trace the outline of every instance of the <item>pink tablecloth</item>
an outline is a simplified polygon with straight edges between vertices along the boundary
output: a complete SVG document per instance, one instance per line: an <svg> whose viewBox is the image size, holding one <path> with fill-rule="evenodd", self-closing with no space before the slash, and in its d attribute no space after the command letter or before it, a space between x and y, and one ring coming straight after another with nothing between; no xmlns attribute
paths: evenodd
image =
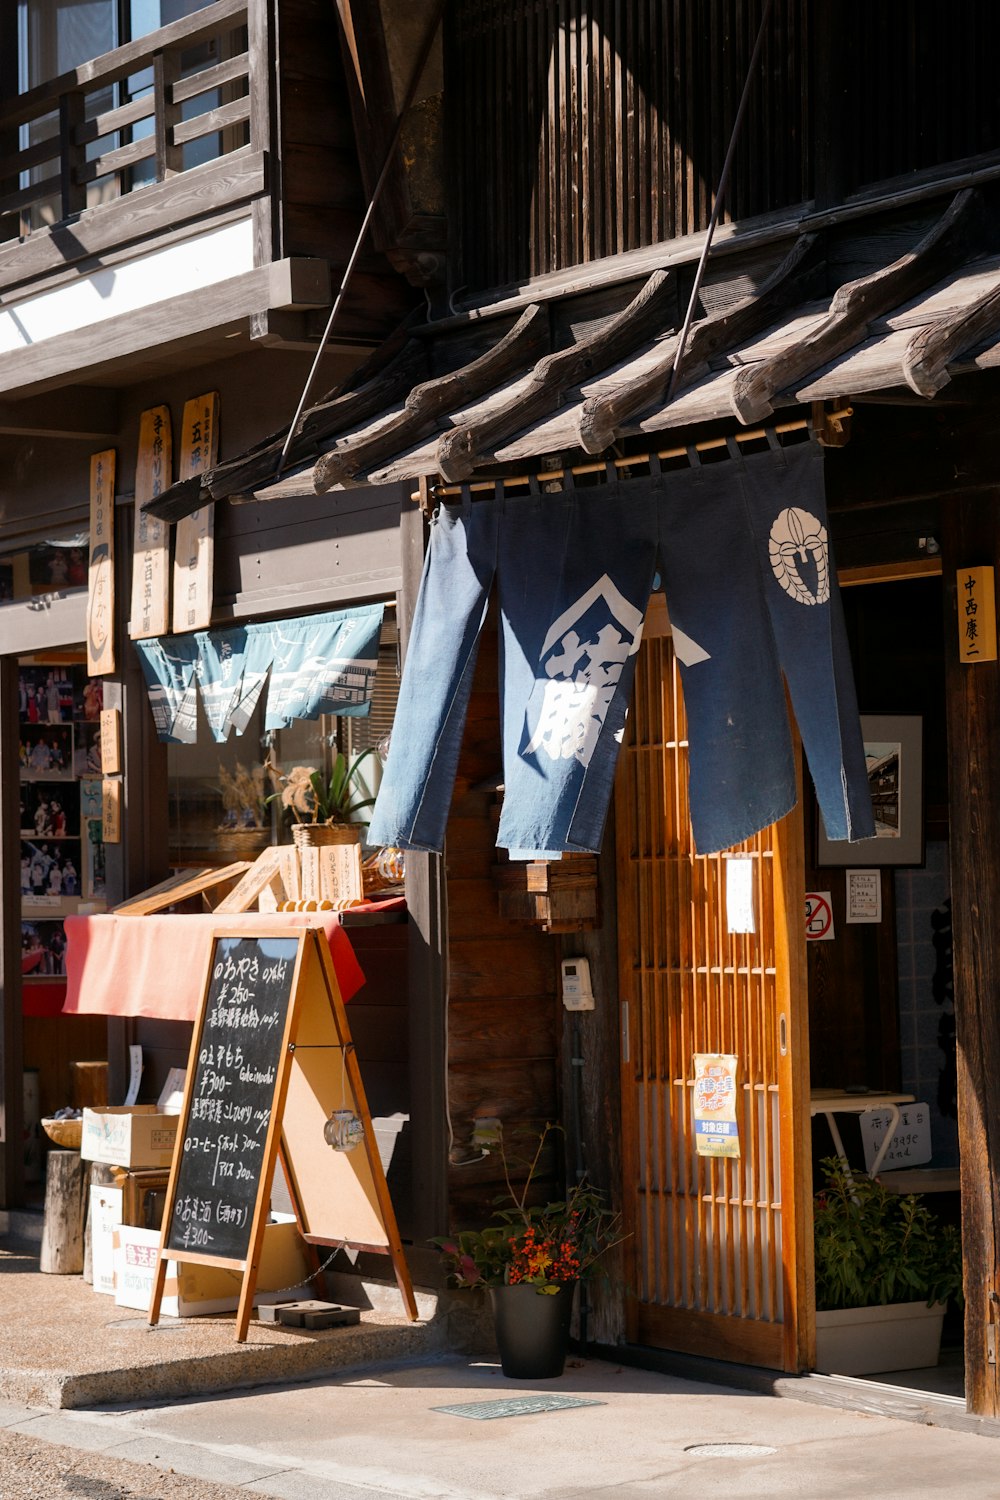
<svg viewBox="0 0 1000 1500"><path fill-rule="evenodd" d="M194 1021L204 991L210 954L211 936L214 931L249 932L261 923L256 913L224 916L209 913L194 915L117 916L113 914L65 918L67 987L63 1014L96 1014ZM348 936L334 914L285 913L268 917L269 926L276 919L291 930L321 924L328 940L343 1000L348 1001L365 982Z"/></svg>

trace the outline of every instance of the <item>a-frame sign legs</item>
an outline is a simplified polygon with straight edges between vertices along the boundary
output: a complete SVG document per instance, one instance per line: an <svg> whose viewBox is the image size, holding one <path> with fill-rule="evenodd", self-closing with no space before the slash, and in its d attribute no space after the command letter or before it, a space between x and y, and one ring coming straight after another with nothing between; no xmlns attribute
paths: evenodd
<svg viewBox="0 0 1000 1500"><path fill-rule="evenodd" d="M418 1314L411 1280L403 1249L370 1115L359 1067L329 947L320 934L315 934L317 946L331 1008L343 1053L346 1073L358 1115L364 1127L364 1145L381 1219L388 1242L387 1250L392 1262L396 1280L410 1320L416 1322Z"/></svg>

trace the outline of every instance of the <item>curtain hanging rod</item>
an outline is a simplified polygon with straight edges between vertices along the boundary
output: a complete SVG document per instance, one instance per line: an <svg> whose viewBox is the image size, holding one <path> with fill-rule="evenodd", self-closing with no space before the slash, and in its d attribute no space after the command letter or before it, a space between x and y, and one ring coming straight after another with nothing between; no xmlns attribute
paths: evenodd
<svg viewBox="0 0 1000 1500"><path fill-rule="evenodd" d="M421 489L411 493L411 501L422 504L469 491L494 491L497 482L508 488L530 484L532 477L539 483L555 482L569 474L573 476L606 472L609 466L621 469L647 463L654 455L654 449L646 452L616 457L605 462L595 462L540 472L536 475L505 476L497 479L487 479L464 484L422 484ZM737 443L765 440L769 431L782 434L809 429L813 425L811 420L802 418L731 434ZM660 460L685 457L692 448L699 453L726 447L731 438L722 436L662 450L655 450L655 457Z"/></svg>

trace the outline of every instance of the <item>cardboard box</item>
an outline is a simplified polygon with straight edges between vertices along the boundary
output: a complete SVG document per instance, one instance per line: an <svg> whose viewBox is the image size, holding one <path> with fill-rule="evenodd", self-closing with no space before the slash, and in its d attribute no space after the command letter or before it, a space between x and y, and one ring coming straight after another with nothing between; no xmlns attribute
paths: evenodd
<svg viewBox="0 0 1000 1500"><path fill-rule="evenodd" d="M99 1185L90 1187L90 1220L93 1291L114 1296L115 1288L115 1260L114 1251L115 1231L121 1227L123 1207L123 1190L118 1187Z"/></svg>
<svg viewBox="0 0 1000 1500"><path fill-rule="evenodd" d="M82 1130L81 1155L84 1159L126 1167L167 1167L171 1165L179 1120L178 1115L162 1113L155 1105L133 1105L84 1110Z"/></svg>
<svg viewBox="0 0 1000 1500"><path fill-rule="evenodd" d="M229 1269L168 1260L161 1312L164 1316L189 1317L231 1312L237 1310L243 1274ZM297 1293L310 1294L304 1283L309 1271L304 1246L293 1215L275 1215L276 1221L265 1226L261 1263L254 1298L255 1303L288 1299ZM123 1224L116 1232L115 1270L116 1274L115 1305L148 1312L161 1234Z"/></svg>

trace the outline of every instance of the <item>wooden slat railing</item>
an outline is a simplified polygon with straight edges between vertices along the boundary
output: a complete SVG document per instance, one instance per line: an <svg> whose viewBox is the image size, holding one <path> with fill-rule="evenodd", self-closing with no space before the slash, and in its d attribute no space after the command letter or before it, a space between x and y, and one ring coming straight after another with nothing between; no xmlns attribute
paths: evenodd
<svg viewBox="0 0 1000 1500"><path fill-rule="evenodd" d="M250 66L245 37L249 0L218 0L208 7L108 53L0 105L0 241L15 238L38 226L35 211L47 205L47 218L63 221L87 206L88 185L106 182L115 197L132 191L134 167L151 160L155 170L143 175L141 185L164 181L184 171L183 145L217 133L219 157L250 148ZM181 77L182 56L207 43L215 43L222 59ZM100 110L96 96L115 85L127 92L128 80L145 74L142 93ZM42 129L54 115L59 121L58 132L17 149L32 124ZM182 106L193 101L197 113L181 118ZM145 126L144 134L132 135L138 126ZM221 103L216 91L225 90Z"/></svg>

